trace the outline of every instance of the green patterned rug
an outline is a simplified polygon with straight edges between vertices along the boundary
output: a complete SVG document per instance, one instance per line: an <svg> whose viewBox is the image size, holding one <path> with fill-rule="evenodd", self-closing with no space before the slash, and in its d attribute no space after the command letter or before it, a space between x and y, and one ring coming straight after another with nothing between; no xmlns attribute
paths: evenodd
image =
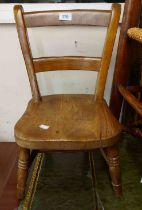
<svg viewBox="0 0 142 210"><path fill-rule="evenodd" d="M95 160L97 181L95 190L93 190L92 183L92 179L90 171L89 162L87 153L78 152L74 153L38 153L38 154L32 166L29 177L27 190L25 198L21 203L18 210L104 210L142 210L142 185L141 181L142 173L142 141L127 135L126 134L120 148L121 156L122 173L123 191L123 198L119 199L115 197L112 190L107 167L98 150L95 153Z"/></svg>

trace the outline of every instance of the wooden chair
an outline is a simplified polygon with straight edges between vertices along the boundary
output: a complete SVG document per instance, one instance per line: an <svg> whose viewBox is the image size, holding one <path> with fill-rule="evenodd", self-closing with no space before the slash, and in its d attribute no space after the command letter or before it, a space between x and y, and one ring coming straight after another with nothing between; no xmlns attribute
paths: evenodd
<svg viewBox="0 0 142 210"><path fill-rule="evenodd" d="M128 103L135 111L137 115L141 117L140 118L139 120L134 120L134 123L130 126L128 127L124 126L124 131L125 131L133 135L141 138L142 136L142 123L141 119L142 115L142 102L137 99L139 98L136 98L134 94L137 93L142 93L142 87L138 86L128 86L126 89L123 85L119 85L118 88L120 93L123 97Z"/></svg>
<svg viewBox="0 0 142 210"><path fill-rule="evenodd" d="M142 76L140 80L140 85L134 86L130 86L124 87L123 85L119 84L118 88L120 93L123 97L135 111L139 119L139 116L142 117L142 104L141 100L142 92ZM134 124L129 127L131 128L124 128L125 130L133 135L137 136L138 137L142 137L142 122L141 120L137 120L135 119L133 123ZM142 44L142 29L140 28L129 28L127 32L127 35L132 39ZM139 96L137 99L136 95L140 95ZM139 99L140 97L140 101Z"/></svg>
<svg viewBox="0 0 142 210"><path fill-rule="evenodd" d="M30 150L49 151L86 151L93 152L96 148L100 148L109 166L110 173L112 180L112 184L117 195L121 194L120 164L119 162L118 143L121 136L121 127L110 111L107 104L103 98L106 80L111 57L119 21L121 7L117 4L112 4L112 10L103 11L99 10L78 10L66 11L72 13L72 20L68 21L59 21L59 11L50 11L24 12L22 6L15 6L14 11L15 19L20 43L28 74L32 92L32 98L29 103L25 112L15 126L15 139L20 148L18 170L18 196L22 199L24 195L24 191L28 173ZM61 57L47 57L33 58L28 39L27 28L48 26L51 25L58 26L62 25L64 26L68 25L97 26L108 27L103 52L102 57L65 56ZM48 71L55 71L57 70L76 70L97 71L98 74L95 94L64 94L41 96L39 90L36 77L36 73Z"/></svg>

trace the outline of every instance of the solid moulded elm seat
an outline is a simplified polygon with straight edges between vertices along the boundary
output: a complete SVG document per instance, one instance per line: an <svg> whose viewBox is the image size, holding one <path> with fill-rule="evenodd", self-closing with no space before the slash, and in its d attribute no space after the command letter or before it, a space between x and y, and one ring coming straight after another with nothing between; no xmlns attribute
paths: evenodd
<svg viewBox="0 0 142 210"><path fill-rule="evenodd" d="M110 111L105 101L96 103L94 99L94 95L84 94L79 95L75 94L76 95L56 95L46 96L42 98L42 102L34 103L33 100L30 101L26 111L22 117L17 123L15 127L15 137L17 142L21 147L25 147L30 149L65 150L87 150L101 147L101 146L105 147L112 146L119 139L121 131L121 127Z"/></svg>

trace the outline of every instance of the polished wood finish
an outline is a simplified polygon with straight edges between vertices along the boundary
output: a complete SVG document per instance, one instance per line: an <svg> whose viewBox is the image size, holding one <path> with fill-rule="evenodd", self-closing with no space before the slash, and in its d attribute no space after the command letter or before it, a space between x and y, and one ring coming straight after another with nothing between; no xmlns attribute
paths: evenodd
<svg viewBox="0 0 142 210"><path fill-rule="evenodd" d="M0 209L3 210L16 210L18 208L19 204L17 193L17 187L16 189L17 181L17 160L13 167L7 183L3 191L2 195L0 199Z"/></svg>
<svg viewBox="0 0 142 210"><path fill-rule="evenodd" d="M21 47L23 54L23 55L25 62L26 67L29 79L32 92L33 99L35 102L40 100L40 95L36 77L34 67L32 56L31 50L29 45L29 41L27 31L25 27L25 23L23 15L23 10L22 6L15 6L14 12L17 26L19 26L21 27L17 27L18 34Z"/></svg>
<svg viewBox="0 0 142 210"><path fill-rule="evenodd" d="M125 101L126 100L130 106L134 108L135 111L138 116L142 117L142 102L132 94L138 94L142 92L142 87L138 86L128 86L126 89L124 86L120 85L119 86L118 88L120 93L123 97ZM130 125L126 127L125 125L124 129L125 131L137 137L140 137L141 139L142 135L141 125L141 121L138 117L138 120L134 120L134 122Z"/></svg>
<svg viewBox="0 0 142 210"><path fill-rule="evenodd" d="M44 11L28 12L24 13L24 18L26 26L27 27L35 27L52 26L71 25L75 25L94 26L103 26L105 27L109 25L111 14L111 10L102 11L98 10L63 10L57 11L59 10L55 11ZM72 17L72 20L68 21L60 21L59 18L59 13L71 13Z"/></svg>
<svg viewBox="0 0 142 210"><path fill-rule="evenodd" d="M29 104L25 113L15 126L15 137L17 142L21 147L25 147L31 149L63 150L87 150L97 148L110 146L117 142L119 138L121 131L121 127L111 113L105 101L95 101L93 95L76 95L78 94L73 95L54 95L42 97L42 103L34 103L32 99ZM39 127L43 124L50 127L47 129L43 129Z"/></svg>
<svg viewBox="0 0 142 210"><path fill-rule="evenodd" d="M108 69L110 62L113 48L119 21L121 8L119 4L114 4L113 3L112 8L111 16L108 28L104 46L101 62L96 88L95 93L96 91L96 99L101 100L103 99L103 97L105 86L108 70ZM17 4L14 8L15 22L16 20L17 29L20 42L27 70L31 86L32 93L34 101L40 101L41 97L40 96L39 89L37 83L36 77L34 73L35 72L33 60L31 51L27 34L26 21L24 17L24 14L22 6L18 5ZM79 10L77 15L80 15L83 22L83 15L80 14L84 14L84 10ZM30 13L35 19L36 20L38 15L38 11L37 13L33 12L34 13ZM101 25L98 19L98 25L102 26ZM50 11L46 11L46 13L50 13ZM92 9L90 12L93 13ZM91 18L90 23L90 25L92 20ZM102 11L103 15L104 11ZM95 9L94 12L95 14Z"/></svg>
<svg viewBox="0 0 142 210"><path fill-rule="evenodd" d="M31 99L25 112L21 118L17 123L15 127L15 138L17 143L20 147L19 165L18 174L18 186L19 198L24 197L24 187L27 175L29 155L29 151L34 149L44 151L60 151L69 150L73 151L84 150L93 150L97 148L106 148L111 147L118 143L121 133L121 127L110 111L103 97L107 75L119 21L120 13L120 5L113 3L111 11L86 10L70 11L73 17L72 21L63 22L58 20L60 11L28 12L24 13L22 6L15 6L14 11L15 19L19 38L31 86L33 98ZM104 26L108 25L106 37L103 52L101 58L77 57L73 56L65 57L33 58L30 47L27 34L27 27L35 27L51 25L56 25L81 25ZM51 70L98 70L98 75L95 93L91 95L87 94L66 94L42 96L40 95L36 77L36 72L47 71ZM120 195L122 191L115 188L116 194ZM113 157L113 153L110 148L110 156ZM119 167L116 166L116 171L119 171ZM115 176L115 172L113 172L113 176ZM120 184L119 180L116 182Z"/></svg>
<svg viewBox="0 0 142 210"><path fill-rule="evenodd" d="M18 146L13 142L0 142L0 185L0 209L3 210L16 210L18 206L18 201L16 185L17 185L17 169L18 151Z"/></svg>
<svg viewBox="0 0 142 210"><path fill-rule="evenodd" d="M119 90L121 94L124 98L134 109L141 117L142 115L142 104L134 95L133 96L131 92L121 85L119 85Z"/></svg>
<svg viewBox="0 0 142 210"><path fill-rule="evenodd" d="M104 50L103 51L101 65L100 70L98 76L97 82L96 89L95 93L96 97L97 100L101 100L103 98L105 87L108 71L110 63L112 52L114 44L115 38L116 38L116 34L119 22L120 15L121 11L121 7L117 4L113 4L112 7L112 13L109 26L108 27L106 38L104 46Z"/></svg>
<svg viewBox="0 0 142 210"><path fill-rule="evenodd" d="M29 166L30 150L20 147L19 155L18 168L18 182L17 186L18 192L18 198L21 199L23 198L24 190L25 192L25 187L27 179Z"/></svg>
<svg viewBox="0 0 142 210"><path fill-rule="evenodd" d="M126 86L128 79L130 71L132 65L131 65L132 58L131 60L132 54L132 45L131 41L127 35L127 31L129 28L138 26L139 22L140 12L141 0L126 0L125 3L124 13L122 22L120 35L118 48L116 62L114 76L112 88L112 90L110 102L110 106L111 110L117 119L119 119L122 103L122 97L119 92L117 86L119 84Z"/></svg>
<svg viewBox="0 0 142 210"><path fill-rule="evenodd" d="M109 147L107 149L106 148L107 154L109 169L112 181L112 185L114 189L115 193L116 191L118 195L121 194L122 189L121 188L121 175L119 155L118 149L116 145L115 146Z"/></svg>
<svg viewBox="0 0 142 210"><path fill-rule="evenodd" d="M1 141L0 146L0 197L2 193L8 180L14 165L17 157L17 153L16 155L17 150L16 149L18 148L17 145L16 145L12 143L5 143L7 142L3 143ZM5 157L5 151L7 151L7 155ZM11 161L12 160L14 161Z"/></svg>
<svg viewBox="0 0 142 210"><path fill-rule="evenodd" d="M74 56L76 57L70 56L65 56L63 57L55 57L39 58L35 58L33 59L35 71L36 73L39 72L49 71L64 70L84 70L95 71L99 71L101 63L101 58L88 57Z"/></svg>
<svg viewBox="0 0 142 210"><path fill-rule="evenodd" d="M127 86L127 88L123 85L121 83L118 85L118 89L120 93L120 94L136 112L137 118L142 117L142 108L141 97L142 89L141 84L136 86ZM132 27L134 28L129 28L127 32L127 36L131 39L132 43L136 43L137 40L137 44L140 43L139 45L139 47L141 43L142 45L142 29L140 28ZM142 133L141 128L137 127L137 125L140 125L140 121L138 118L138 121L135 119L133 123L133 127L131 124L131 128L127 128L125 126L125 130L126 130L132 134L138 136L138 137L142 137ZM135 56L135 60L138 55L137 53ZM138 98L136 98L137 95ZM130 127L130 123L129 126ZM135 93L135 96L134 95Z"/></svg>

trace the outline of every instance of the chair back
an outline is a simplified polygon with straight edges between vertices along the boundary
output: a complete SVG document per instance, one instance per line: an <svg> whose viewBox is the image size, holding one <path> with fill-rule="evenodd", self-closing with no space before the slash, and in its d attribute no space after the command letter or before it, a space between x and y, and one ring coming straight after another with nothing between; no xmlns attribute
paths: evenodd
<svg viewBox="0 0 142 210"><path fill-rule="evenodd" d="M112 10L82 10L44 11L24 12L24 11L21 5L16 5L14 8L14 14L20 43L28 74L32 92L33 100L37 101L41 100L39 89L36 76L36 73L40 72L62 70L76 70L97 71L97 81L95 91L95 100L102 100L103 98L106 80L110 62L115 39L119 22L121 8L119 4L112 4ZM88 26L97 27L95 26L107 27L107 31L105 39L102 57L75 56L66 56L44 57L40 57L36 58L32 56L32 52L30 46L27 29L35 27L45 27L48 26Z"/></svg>

